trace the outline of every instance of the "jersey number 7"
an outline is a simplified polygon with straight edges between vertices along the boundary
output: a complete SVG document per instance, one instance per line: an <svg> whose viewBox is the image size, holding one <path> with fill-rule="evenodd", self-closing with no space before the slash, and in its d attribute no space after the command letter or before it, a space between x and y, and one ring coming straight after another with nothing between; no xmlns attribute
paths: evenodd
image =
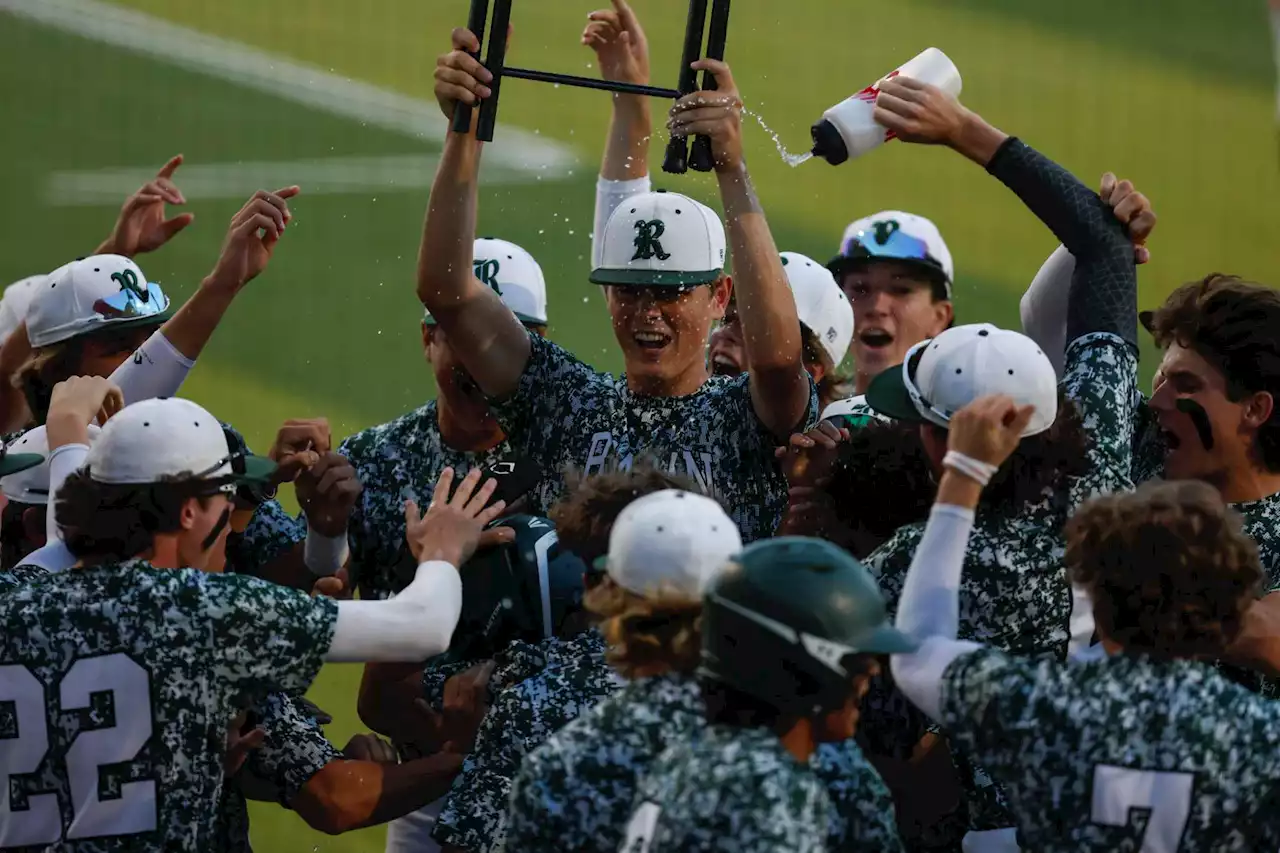
<svg viewBox="0 0 1280 853"><path fill-rule="evenodd" d="M1091 822L1098 825L1117 827L1129 826L1132 811L1145 811L1148 817L1139 853L1174 853L1178 850L1190 816L1195 777L1193 773L1165 771L1148 771L1109 765L1096 765L1094 769L1091 811Z"/></svg>
<svg viewBox="0 0 1280 853"><path fill-rule="evenodd" d="M49 721L55 702L46 702L46 688L27 667L20 664L0 666L0 721L8 704L12 716L7 735L0 733L0 848L55 844L64 839L85 839L153 831L157 827L156 786L154 779L121 783L118 798L100 799L100 767L132 761L152 735L149 676L145 669L123 653L78 659L59 682L57 707L62 715L90 709L94 694L111 693L115 726L81 730L66 749L65 772L73 808L71 824L64 829L57 793L38 793L27 796L25 809L13 809L11 776L37 773L49 749Z"/></svg>

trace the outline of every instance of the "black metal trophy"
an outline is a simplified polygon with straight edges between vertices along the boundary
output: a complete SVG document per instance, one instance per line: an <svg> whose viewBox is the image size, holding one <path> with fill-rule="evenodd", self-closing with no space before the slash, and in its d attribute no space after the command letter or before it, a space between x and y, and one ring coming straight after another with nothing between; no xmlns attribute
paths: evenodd
<svg viewBox="0 0 1280 853"><path fill-rule="evenodd" d="M707 37L706 58L723 60L727 35L730 0L710 0L710 27L707 33L708 0L690 0L680 72L676 89L601 80L585 77L507 66L505 62L507 35L513 0L471 0L468 28L483 46L490 2L493 6L492 29L484 65L494 78L488 85L492 95L480 102L476 131L477 140L488 142L493 139L502 81L506 77L675 100L697 90L696 72L689 66L699 59L705 33ZM695 137L690 151L686 137L671 137L663 163L664 172L684 174L691 166L695 171L710 172L714 165L710 139L704 136ZM452 130L464 134L472 123L472 107L459 102L453 115ZM702 86L704 90L714 90L717 84L711 72L704 72Z"/></svg>

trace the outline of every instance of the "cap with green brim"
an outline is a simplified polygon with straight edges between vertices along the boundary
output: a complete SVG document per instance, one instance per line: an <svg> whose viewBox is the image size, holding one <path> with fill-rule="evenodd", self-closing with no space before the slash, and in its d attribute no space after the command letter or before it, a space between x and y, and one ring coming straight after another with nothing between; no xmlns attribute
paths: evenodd
<svg viewBox="0 0 1280 853"><path fill-rule="evenodd" d="M40 454L30 453L8 453L0 449L0 477L4 477L40 466L46 458Z"/></svg>
<svg viewBox="0 0 1280 853"><path fill-rule="evenodd" d="M595 242L595 261L589 279L594 284L642 287L688 288L717 281L723 274L726 249L724 226L716 213L696 200L680 194L655 191L630 197L614 210Z"/></svg>
<svg viewBox="0 0 1280 853"><path fill-rule="evenodd" d="M900 421L909 422L924 422L925 419L916 408L908 391L903 373L903 365L899 364L889 368L879 374L871 381L864 398L866 404L878 414Z"/></svg>
<svg viewBox="0 0 1280 853"><path fill-rule="evenodd" d="M158 283L147 281L140 268L129 258L117 255L95 255L67 264L51 273L38 284L25 318L31 346L38 348L89 335L129 328L157 326L164 323L171 315L169 299Z"/></svg>

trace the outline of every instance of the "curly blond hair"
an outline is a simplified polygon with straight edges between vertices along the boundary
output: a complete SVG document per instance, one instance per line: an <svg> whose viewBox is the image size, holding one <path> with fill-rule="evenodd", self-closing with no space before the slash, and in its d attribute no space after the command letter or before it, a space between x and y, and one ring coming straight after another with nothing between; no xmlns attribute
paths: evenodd
<svg viewBox="0 0 1280 853"><path fill-rule="evenodd" d="M584 605L598 620L608 646L607 660L620 674L629 679L669 672L692 674L700 661L701 647L700 629L702 606L701 600L669 592L640 597L606 578L586 593Z"/></svg>
<svg viewBox="0 0 1280 853"><path fill-rule="evenodd" d="M1066 562L1073 581L1088 589L1099 632L1126 648L1167 658L1218 656L1238 637L1245 612L1260 592L1263 576L1255 543L1243 532L1239 516L1225 505L1215 488L1196 480L1146 483L1135 492L1109 495L1088 501L1066 525Z"/></svg>

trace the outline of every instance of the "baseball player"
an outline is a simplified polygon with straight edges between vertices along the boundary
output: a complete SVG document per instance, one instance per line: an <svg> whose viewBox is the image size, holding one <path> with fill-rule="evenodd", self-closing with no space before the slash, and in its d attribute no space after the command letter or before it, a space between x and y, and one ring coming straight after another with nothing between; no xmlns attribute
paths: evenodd
<svg viewBox="0 0 1280 853"><path fill-rule="evenodd" d="M709 584L703 604L701 681L707 728L670 746L641 774L632 815L620 850L636 853L653 851L827 851L831 806L826 788L809 764L819 743L852 739L858 724L859 703L878 667L876 656L915 648L889 624L883 599L868 571L842 549L821 540L784 536L750 546ZM897 838L850 839L849 849L901 849ZM881 807L889 809L888 795L882 790Z"/></svg>
<svg viewBox="0 0 1280 853"><path fill-rule="evenodd" d="M712 139L721 194L740 273L734 284L748 348L750 379L725 380L709 377L704 352L712 323L722 316L732 287L724 272L726 237L719 216L688 197L663 192L634 196L615 210L597 238L601 249L590 280L601 284L627 368L623 380L600 373L553 344L527 333L495 295L463 267L457 252L471 242L474 212L479 148L469 134L449 134L423 234L418 294L447 333L454 336L461 361L487 396L513 448L537 460L546 474L536 491L537 503L548 507L563 489L563 471L574 467L593 474L612 464L626 468L638 457L656 460L663 467L696 479L700 490L719 494L747 540L771 534L785 506L785 483L773 454L774 444L817 417L816 395L803 366L794 299L741 155L740 102L728 67L703 59L697 66L715 73L720 89L683 98L672 111L670 125L675 135L706 135ZM455 31L452 52L439 59L436 94L445 114L487 95L488 72L466 52L477 48L473 34Z"/></svg>
<svg viewBox="0 0 1280 853"><path fill-rule="evenodd" d="M405 509L421 565L416 581L393 602L334 602L242 576L220 574L233 494L240 483L265 481L274 465L257 457L234 457L222 427L209 413L185 399L161 399L133 403L108 421L80 471L68 477L60 493L59 521L78 566L0 595L0 619L8 628L0 638L0 684L17 720L4 784L0 847L63 846L79 850L153 849L205 850L214 838L214 813L222 782L221 746L227 725L244 696L304 692L324 661L419 660L446 649L459 610L457 568L474 549L483 525L502 510L501 503L486 507L492 487L475 490L480 476L468 476L450 498L452 471L442 478L424 521L411 501ZM88 728L73 708L82 708L101 724ZM100 798L104 778L117 796Z"/></svg>
<svg viewBox="0 0 1280 853"><path fill-rule="evenodd" d="M1236 516L1207 484L1186 481L1144 485L1136 492L1094 498L1077 511L1066 528L1066 561L1074 579L1088 591L1106 654L1090 662L1018 655L957 638L966 543L985 484L1019 443L1035 409L997 395L978 399L953 416L938 498L899 605L897 627L921 643L915 651L892 656L892 671L902 691L1004 785L1022 849L1045 851L1177 850L1182 851L1269 850L1280 844L1280 823L1273 805L1280 782L1280 734L1273 703L1225 679L1208 661L1223 654L1239 633L1263 576L1256 550Z"/></svg>

